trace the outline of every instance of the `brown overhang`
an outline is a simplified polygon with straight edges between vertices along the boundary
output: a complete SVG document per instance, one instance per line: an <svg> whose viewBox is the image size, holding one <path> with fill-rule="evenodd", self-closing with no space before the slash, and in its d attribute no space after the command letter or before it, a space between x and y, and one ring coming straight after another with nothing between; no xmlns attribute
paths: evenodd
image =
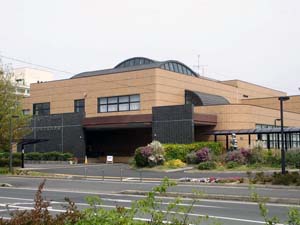
<svg viewBox="0 0 300 225"><path fill-rule="evenodd" d="M152 115L150 114L144 114L142 115L131 115L113 116L97 117L85 118L83 121L83 127L90 127L105 126L109 125L114 126L119 126L130 124L144 123L148 123L151 124L152 120Z"/></svg>
<svg viewBox="0 0 300 225"><path fill-rule="evenodd" d="M195 113L194 116L194 123L197 125L216 125L217 123L217 115L209 114L203 114Z"/></svg>
<svg viewBox="0 0 300 225"><path fill-rule="evenodd" d="M83 127L89 128L98 127L126 127L127 125L134 124L143 124L149 126L151 126L152 120L152 114L143 114L141 115L132 115L112 116L98 117L84 118L83 122ZM195 112L194 117L194 123L197 125L216 125L217 123L217 117L216 115L206 114L196 114Z"/></svg>

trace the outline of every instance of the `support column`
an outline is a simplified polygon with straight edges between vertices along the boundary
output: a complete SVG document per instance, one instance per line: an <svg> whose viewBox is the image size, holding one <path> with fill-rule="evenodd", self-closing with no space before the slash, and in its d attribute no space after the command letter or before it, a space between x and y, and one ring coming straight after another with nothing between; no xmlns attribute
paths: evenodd
<svg viewBox="0 0 300 225"><path fill-rule="evenodd" d="M229 144L228 135L226 135L226 150L227 152L229 148Z"/></svg>
<svg viewBox="0 0 300 225"><path fill-rule="evenodd" d="M248 134L248 144L250 148L251 145L251 134Z"/></svg>
<svg viewBox="0 0 300 225"><path fill-rule="evenodd" d="M270 134L267 134L267 149L270 149Z"/></svg>

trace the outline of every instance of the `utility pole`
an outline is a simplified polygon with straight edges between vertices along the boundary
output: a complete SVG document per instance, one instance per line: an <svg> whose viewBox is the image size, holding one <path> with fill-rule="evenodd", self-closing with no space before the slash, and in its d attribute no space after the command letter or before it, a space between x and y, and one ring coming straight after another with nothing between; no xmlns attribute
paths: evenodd
<svg viewBox="0 0 300 225"><path fill-rule="evenodd" d="M279 102L280 100L280 112L281 128L281 164L282 174L284 174L286 173L285 166L285 146L284 129L283 112L283 101L286 101L290 99L288 96L283 96L278 98Z"/></svg>

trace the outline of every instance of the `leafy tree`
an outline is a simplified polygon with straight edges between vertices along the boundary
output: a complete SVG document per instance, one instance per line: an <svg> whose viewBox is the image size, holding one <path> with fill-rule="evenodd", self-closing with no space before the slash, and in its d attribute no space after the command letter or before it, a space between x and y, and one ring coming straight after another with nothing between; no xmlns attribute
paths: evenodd
<svg viewBox="0 0 300 225"><path fill-rule="evenodd" d="M17 139L21 138L28 133L28 128L26 128L30 120L30 116L23 115L21 104L22 97L16 94L16 89L12 82L13 74L9 68L4 66L0 63L0 150L8 151L10 149L10 145L9 141L10 139L10 123L12 126L12 134L13 140L17 140Z"/></svg>

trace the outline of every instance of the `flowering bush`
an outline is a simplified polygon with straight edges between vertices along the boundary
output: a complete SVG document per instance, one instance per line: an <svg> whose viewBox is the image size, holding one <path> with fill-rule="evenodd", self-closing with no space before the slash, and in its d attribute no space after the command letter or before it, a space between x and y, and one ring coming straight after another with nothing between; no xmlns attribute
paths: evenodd
<svg viewBox="0 0 300 225"><path fill-rule="evenodd" d="M240 151L243 156L247 162L249 162L251 158L252 153L250 149L242 148L241 147Z"/></svg>
<svg viewBox="0 0 300 225"><path fill-rule="evenodd" d="M210 152L209 154L210 149L206 147L205 147L201 149L196 152L197 160L197 162L205 162L210 160Z"/></svg>
<svg viewBox="0 0 300 225"><path fill-rule="evenodd" d="M231 161L235 162L239 164L245 164L246 160L242 153L240 152L242 151L234 150L236 151L231 151L226 154L225 159L226 162L231 162Z"/></svg>
<svg viewBox="0 0 300 225"><path fill-rule="evenodd" d="M134 158L136 166L141 167L149 166L152 167L158 165L163 165L165 161L164 154L164 150L161 144L157 141L153 141L152 143L148 145L143 147L139 147L135 152Z"/></svg>
<svg viewBox="0 0 300 225"><path fill-rule="evenodd" d="M186 164L179 159L175 159L177 160L172 160L165 162L165 163L164 165L171 168L181 168L186 166Z"/></svg>
<svg viewBox="0 0 300 225"><path fill-rule="evenodd" d="M141 152L142 156L146 159L148 159L148 157L149 157L153 154L153 150L151 146L144 146L146 147L141 147Z"/></svg>

